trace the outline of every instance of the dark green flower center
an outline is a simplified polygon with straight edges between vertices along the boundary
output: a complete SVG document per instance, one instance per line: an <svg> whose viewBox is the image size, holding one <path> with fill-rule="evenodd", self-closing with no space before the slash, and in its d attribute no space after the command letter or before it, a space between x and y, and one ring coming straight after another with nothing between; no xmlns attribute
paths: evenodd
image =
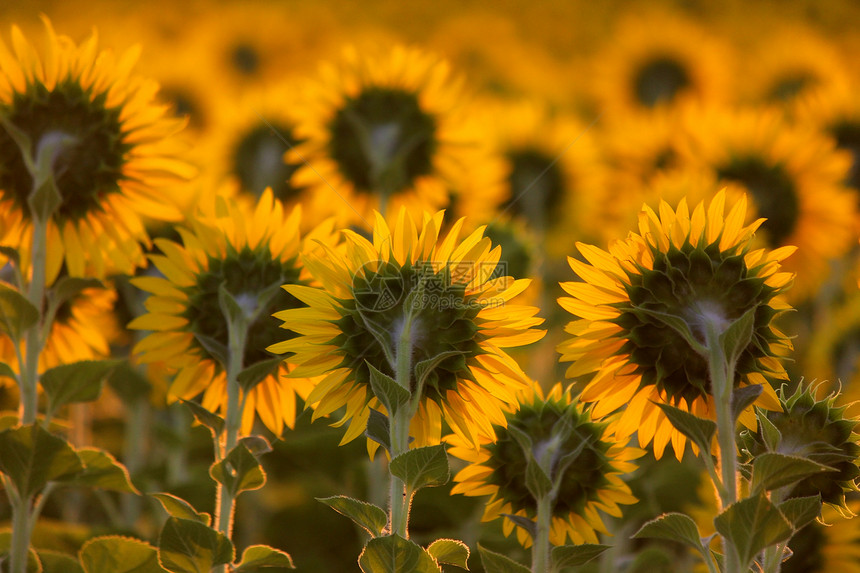
<svg viewBox="0 0 860 573"><path fill-rule="evenodd" d="M493 278L508 276L516 278L525 278L532 275L532 266L534 258L534 252L521 235L513 226L495 222L488 225L484 234L491 240L493 245L500 245L503 254L493 274Z"/></svg>
<svg viewBox="0 0 860 573"><path fill-rule="evenodd" d="M213 343L224 348L228 347L228 326L219 305L219 287L224 284L228 292L243 306L254 306L262 293L267 292L275 285L292 284L301 284L295 259L284 262L274 258L268 248L262 245L252 250L247 246L238 252L230 247L225 258L209 257L207 270L197 274L197 284L181 289L188 295L188 306L182 316L189 320L189 330L197 336L197 345L204 355L216 359L208 349ZM281 288L270 298L265 309L258 311L256 319L249 328L243 364L247 368L255 363L274 357L265 350L270 345L295 335L280 328L280 322L271 315L277 311L304 306L301 302ZM205 337L203 344L200 337Z"/></svg>
<svg viewBox="0 0 860 573"><path fill-rule="evenodd" d="M572 514L584 516L584 510L590 503L599 501L599 492L610 487L607 474L616 473L606 455L610 445L602 440L604 426L587 421L586 415L579 412L575 406L551 401L544 403L524 404L518 412L508 416L508 425L516 427L531 437L534 451L540 449L544 443L551 439L557 422L564 416L572 422L573 429L558 450L559 458L584 446L564 472L556 503L552 511L555 516L566 519ZM513 513L524 509L530 517L536 516L537 509L536 502L526 484L527 459L524 450L508 429L496 427L497 441L485 447L491 455L483 465L493 469L486 482L499 487L498 497L511 504Z"/></svg>
<svg viewBox="0 0 860 573"><path fill-rule="evenodd" d="M860 324L857 324L842 334L837 342L832 349L831 355L835 379L849 384L857 372L858 359L860 359Z"/></svg>
<svg viewBox="0 0 860 573"><path fill-rule="evenodd" d="M433 157L438 147L436 119L422 109L416 94L399 89L374 87L363 90L357 97L347 99L328 125L329 137L328 151L343 176L360 192L390 194L410 189L417 178L433 173Z"/></svg>
<svg viewBox="0 0 860 573"><path fill-rule="evenodd" d="M94 97L75 80L65 80L49 92L42 83L30 84L24 93L14 93L11 104L0 107L0 112L8 114L8 120L30 138L33 154L44 139L62 135L74 136L74 144L63 147L54 163L55 179L63 200L55 216L60 221L81 219L91 213L101 211L105 195L120 192L119 183L124 178L123 171L126 154L131 148L124 140L120 117L121 108L105 109L106 93ZM32 190L33 180L25 165L21 151L5 129L0 128L0 190L11 196L16 206L29 216L27 198Z"/></svg>
<svg viewBox="0 0 860 573"><path fill-rule="evenodd" d="M641 375L641 386L654 385L676 404L683 398L690 403L711 393L707 362L684 339L679 333L655 316L653 312L668 314L684 319L699 342L705 343L705 320L715 321L723 326L743 315L748 309L755 308L754 331L751 341L738 360L736 386L744 374L759 370L758 359L771 355L769 344L776 339L769 325L777 312L767 304L777 293L760 278L753 277L745 265L743 253L719 250L718 241L705 247L694 247L687 242L681 250L672 245L666 254L652 247L653 269L640 268L640 273L628 273L630 284L626 286L629 302L618 305L622 313L613 321L621 327L625 342L619 352L630 355L630 362L636 366L636 373Z"/></svg>
<svg viewBox="0 0 860 573"><path fill-rule="evenodd" d="M660 104L672 101L679 92L690 85L690 77L682 64L673 58L662 56L654 59L644 64L639 71L634 79L633 87L636 98L645 107L654 107Z"/></svg>
<svg viewBox="0 0 860 573"><path fill-rule="evenodd" d="M767 219L762 225L771 248L782 246L784 242L795 230L800 214L800 208L797 185L782 164L767 164L762 158L754 156L735 157L729 164L718 169L717 174L720 179L735 181L740 183L751 193L759 215Z"/></svg>
<svg viewBox="0 0 860 573"><path fill-rule="evenodd" d="M300 142L293 134L291 127L283 124L261 124L243 134L236 144L234 150L234 172L239 179L243 189L260 196L267 187L271 187L275 197L283 201L294 199L302 191L289 182L299 165L284 162L284 153Z"/></svg>
<svg viewBox="0 0 860 573"><path fill-rule="evenodd" d="M207 124L207 119L204 115L203 110L197 96L184 86L167 84L163 84L159 90L159 98L171 104L173 114L177 117L187 117L189 126L195 129L200 130L205 128Z"/></svg>
<svg viewBox="0 0 860 573"><path fill-rule="evenodd" d="M387 359L383 344L394 351L408 311L412 317L412 366L433 358L445 352L454 352L437 365L425 382L424 396L439 403L446 399L447 390L457 390L458 379L473 379L469 366L481 352L480 343L484 337L475 321L481 307L475 297L465 294L465 286L453 280L447 267L435 274L428 263L407 264L401 267L391 263L380 263L378 270L362 269L353 278L353 298L341 302L343 317L336 322L340 334L331 342L339 347L343 360L339 366L353 370L356 383L369 385L369 371L366 361L387 375L394 377L394 369ZM411 382L414 392L415 378Z"/></svg>
<svg viewBox="0 0 860 573"><path fill-rule="evenodd" d="M824 533L824 526L815 522L808 525L796 533L789 542L789 547L794 554L786 561L782 563L781 573L813 573L824 572L825 563L823 549L827 542L827 538Z"/></svg>
<svg viewBox="0 0 860 573"><path fill-rule="evenodd" d="M779 102L787 102L797 97L797 95L818 83L816 78L810 73L801 71L797 71L777 79L767 93L766 98L768 101Z"/></svg>
<svg viewBox="0 0 860 573"><path fill-rule="evenodd" d="M523 215L535 228L544 228L547 223L558 220L561 215L559 211L566 188L564 176L555 158L535 148L525 148L510 152L507 156L511 169L508 179L511 195L505 206L515 215Z"/></svg>
<svg viewBox="0 0 860 573"><path fill-rule="evenodd" d="M240 42L233 47L230 53L230 59L234 68L242 74L250 76L258 72L260 65L260 57L254 46L244 42Z"/></svg>
<svg viewBox="0 0 860 573"><path fill-rule="evenodd" d="M839 148L849 152L852 158L852 163L846 183L856 190L860 190L860 123L846 120L834 125L830 130ZM858 204L860 204L860 196L858 196Z"/></svg>

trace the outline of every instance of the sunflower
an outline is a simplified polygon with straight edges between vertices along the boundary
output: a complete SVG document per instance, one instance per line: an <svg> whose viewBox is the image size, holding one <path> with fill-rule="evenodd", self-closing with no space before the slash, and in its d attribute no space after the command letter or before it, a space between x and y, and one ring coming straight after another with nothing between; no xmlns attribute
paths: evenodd
<svg viewBox="0 0 860 573"><path fill-rule="evenodd" d="M270 296L265 308L258 311L249 332L243 360L244 368L275 358L264 349L284 336L270 313L277 309L301 306L299 300L279 289L272 297L271 290L282 284L311 284L298 256L304 242L311 247L314 241L331 242L330 224L321 226L303 239L299 232L301 212L298 207L287 213L270 191L265 191L252 214L235 204L220 204L214 213L192 221L190 229L179 228L183 246L165 239L154 240L162 253L150 255L150 260L165 277L140 277L132 279L132 284L152 294L145 302L148 313L133 320L128 328L153 331L135 346L134 352L144 364L161 361L178 372L169 392L171 401L177 398L192 399L203 392L202 405L211 411L226 411L226 377L223 365L223 351L228 345L228 326L219 305L219 288L223 285L240 304L255 308L260 297ZM243 397L242 432L249 433L256 412L264 424L277 435L287 426L293 427L295 415L295 395L305 396L314 382L308 378L286 378L292 366L282 363Z"/></svg>
<svg viewBox="0 0 860 573"><path fill-rule="evenodd" d="M733 57L727 45L720 39L709 34L694 21L685 19L674 13L652 10L631 12L617 22L615 32L609 35L613 40L594 60L593 84L594 96L599 108L608 116L620 117L650 112L655 108L693 101L713 104L727 102L732 92L732 77Z"/></svg>
<svg viewBox="0 0 860 573"><path fill-rule="evenodd" d="M835 149L834 143L811 128L789 125L776 110L750 109L738 110L713 109L691 111L684 121L689 138L682 148L684 159L691 167L705 169L724 184L733 183L751 195L755 216L767 218L761 228L763 240L770 249L792 244L798 248L798 255L788 262L785 269L797 273L798 279L793 298L797 299L807 296L829 276L829 261L843 257L857 242L857 202L844 184L850 168L850 156Z"/></svg>
<svg viewBox="0 0 860 573"><path fill-rule="evenodd" d="M798 370L804 372L813 379L830 381L829 390L839 390L842 394L841 400L844 404L860 398L860 293L855 292L848 295L846 300L824 310L820 320L821 327L811 329L808 343L804 345L805 352Z"/></svg>
<svg viewBox="0 0 860 573"><path fill-rule="evenodd" d="M562 361L573 361L566 374L570 379L597 372L584 387L580 400L595 403L594 414L600 418L626 405L619 421L618 432L630 434L637 431L641 447L653 441L654 456L659 458L670 441L678 458L682 456L687 439L671 425L656 403L669 403L702 418L713 418L715 413L707 363L675 330L654 317L654 312L670 315L685 322L693 335L702 341L705 321L721 320L726 325L755 307L752 339L738 359L734 385L763 384L764 391L756 403L765 408L779 408L779 403L768 379L785 379L785 370L775 355L790 343L771 323L775 316L790 307L779 296L792 279L792 274L779 271L779 262L794 250L791 246L771 251L751 248L750 241L761 220L745 226L746 198L738 199L725 217L726 195L720 191L706 209L703 201L691 213L683 199L675 210L662 201L657 212L645 205L640 216L639 234L631 233L627 239L612 243L608 252L586 244L576 244L586 263L570 257L569 264L582 281L562 283L562 288L572 296L558 299L564 309L578 317L564 329L572 337L558 346ZM747 427L755 427L755 414L748 408L740 418Z"/></svg>
<svg viewBox="0 0 860 573"><path fill-rule="evenodd" d="M860 519L843 517L831 507L825 506L822 512L822 523L816 521L809 524L794 535L787 545L793 554L781 566L780 573L823 573L837 571L841 573L860 573ZM860 505L855 502L849 505L852 513L860 512Z"/></svg>
<svg viewBox="0 0 860 573"><path fill-rule="evenodd" d="M102 276L114 272L130 274L145 261L140 244L149 242L141 217L178 221L183 216L163 188L193 174L189 166L175 158L176 148L170 137L182 127L182 122L164 118L164 109L153 102L158 85L130 74L139 50L132 49L118 58L110 52L98 53L95 33L78 47L66 36L57 36L46 18L47 55L42 59L16 26L12 28L13 55L0 40L0 115L29 138L33 150L62 136L71 136L73 143L64 145L54 161L55 179L63 200L48 225L48 282L54 280L64 262L70 276ZM0 210L6 237L16 240L9 245L21 250L25 265L29 258L32 217L27 200L33 184L21 150L6 129L0 130Z"/></svg>
<svg viewBox="0 0 860 573"><path fill-rule="evenodd" d="M535 451L548 446L559 423L569 423L570 430L560 447L559 457L578 450L568 467L564 470L557 499L552 510L551 543L562 546L568 536L575 544L598 543L597 532L608 533L597 509L616 517L622 516L619 504L634 504L637 500L620 477L637 469L633 461L645 452L615 440L608 423L594 421L588 409L571 396L570 387L563 392L561 384L555 384L545 397L538 383L521 392L516 411L506 414L506 426L497 426L495 440L476 449L456 435L448 437L450 454L466 461L470 464L455 475L451 494L461 493L470 496L490 496L482 518L485 522L504 516L503 531L509 536L516 524L505 515L515 515L534 520L537 512L536 501L527 486L526 468L529 461L522 447L508 428L514 427L530 437ZM517 538L526 548L533 542L526 529L517 528Z"/></svg>
<svg viewBox="0 0 860 573"><path fill-rule="evenodd" d="M483 206L480 197L491 197L499 183L486 179L498 173L483 166L488 154L481 133L463 101L461 81L451 75L448 64L436 56L414 49L396 46L383 57L364 56L355 50L346 50L339 63L322 67L320 82L307 86L305 102L296 113L305 120L298 126L297 137L306 140L288 155L287 162L307 163L293 177L293 185L311 188L314 198L310 204L315 211L338 213L346 223L365 223L369 228L373 209L397 208L406 204L418 218L425 209L434 210L448 205L452 194L466 194L472 205Z"/></svg>
<svg viewBox="0 0 860 573"><path fill-rule="evenodd" d="M444 213L426 214L419 227L402 207L392 228L378 212L371 242L353 231L344 231L346 256L328 250L322 255L305 257L305 266L323 287L287 286L287 291L309 307L284 310L274 315L299 336L271 346L270 352L296 354L289 359L298 366L292 376L325 376L306 399L317 418L345 406L345 413L337 425L351 422L341 443L357 438L365 429L371 409L382 409L369 387L369 364L391 377L395 367L390 359L393 343L407 316L414 328L412 362L416 365L442 356L424 383L418 411L410 425L415 447L440 441L442 416L468 443L477 443L479 436L493 436L492 423L505 424L502 408L516 405L516 390L525 385L525 374L502 348L521 346L539 340L544 333L533 328L542 322L535 308L508 303L526 288L530 280L493 276L500 257L500 247L492 248L481 227L460 241L464 219L457 220L443 240L440 236Z"/></svg>

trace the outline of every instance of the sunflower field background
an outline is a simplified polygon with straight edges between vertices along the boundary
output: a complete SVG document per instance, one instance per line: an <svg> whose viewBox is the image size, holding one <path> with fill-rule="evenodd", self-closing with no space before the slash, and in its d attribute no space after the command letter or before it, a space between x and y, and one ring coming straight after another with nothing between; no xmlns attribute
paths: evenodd
<svg viewBox="0 0 860 573"><path fill-rule="evenodd" d="M62 572L487 571L491 572L860 571L860 431L860 258L860 127L859 6L849 1L394 2L14 0L0 4L0 481L0 571Z"/></svg>

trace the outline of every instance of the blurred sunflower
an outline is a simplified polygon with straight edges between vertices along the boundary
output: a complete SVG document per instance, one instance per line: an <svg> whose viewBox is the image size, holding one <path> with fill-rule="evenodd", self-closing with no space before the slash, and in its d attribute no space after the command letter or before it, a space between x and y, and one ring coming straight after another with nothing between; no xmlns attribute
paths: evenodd
<svg viewBox="0 0 860 573"><path fill-rule="evenodd" d="M604 52L598 54L593 63L593 90L598 106L607 116L622 117L645 112L664 106L675 106L683 102L694 101L712 104L727 102L732 95L733 57L727 45L719 38L710 35L694 21L685 19L677 14L659 10L630 12L618 21Z"/></svg>
<svg viewBox="0 0 860 573"><path fill-rule="evenodd" d="M295 352L290 361L298 365L292 376L324 376L306 400L317 418L345 406L345 412L336 426L351 422L342 444L363 434L372 408L382 408L370 388L368 363L392 377L395 366L391 359L395 341L408 315L414 329L412 361L415 365L447 353L424 382L418 411L411 423L412 447L440 442L442 416L463 439L475 445L480 436L493 436L492 423L504 425L503 408L516 405L516 390L526 385L524 373L503 349L533 343L545 334L532 328L542 323L535 308L509 303L512 298L524 291L531 281L493 276L501 254L479 228L460 241L460 232L465 220L459 219L444 238L440 237L444 213L426 214L419 227L402 207L392 228L377 212L372 242L351 231L344 231L346 256L330 251L304 257L306 268L323 287L287 286L287 291L309 307L284 310L274 315L299 336L268 347L273 353Z"/></svg>
<svg viewBox="0 0 860 573"><path fill-rule="evenodd" d="M850 168L850 156L835 149L832 141L809 128L794 127L786 123L777 112L758 109L734 110L714 109L692 112L684 119L690 139L683 147L684 159L693 167L705 169L722 182L735 184L751 196L755 216L767 218L760 230L769 249L794 244L799 253L786 264L786 270L798 273L797 282L792 298L797 299L808 295L829 276L829 261L844 256L857 242L857 201L843 184Z"/></svg>
<svg viewBox="0 0 860 573"><path fill-rule="evenodd" d="M142 363L163 362L178 372L169 392L171 401L179 398L192 399L203 392L202 405L211 411L226 411L226 376L223 365L228 343L228 326L219 305L219 288L223 285L238 302L255 311L256 318L250 328L243 360L243 368L275 358L264 349L284 336L271 315L274 310L302 306L301 302L278 287L283 284L311 284L299 258L300 249L317 241L328 242L332 240L330 225L321 227L302 238L299 231L301 215L299 207L287 213L270 191L265 191L252 214L240 205L221 203L212 214L191 221L191 229L179 228L184 246L165 239L154 240L162 253L148 256L164 277L136 277L131 283L152 295L145 302L148 313L133 320L128 328L153 331L135 345L134 351ZM294 427L296 395L306 396L314 382L305 378L286 378L292 367L283 362L243 397L242 432L249 433L256 412L264 424L278 436L285 426ZM256 308L261 298L269 297L264 308Z"/></svg>
<svg viewBox="0 0 860 573"><path fill-rule="evenodd" d="M16 26L12 28L13 55L0 40L0 115L29 138L32 152L62 136L71 136L73 143L62 146L54 162L55 178L63 200L48 226L48 282L55 278L64 262L70 276L103 276L113 272L130 274L145 261L140 244L149 242L141 217L177 221L183 216L163 188L193 174L193 169L178 159L173 135L183 126L181 121L164 118L164 108L152 102L158 87L155 83L130 74L139 52L134 48L117 59L111 52L97 52L96 34L77 47L67 36L57 36L46 18L47 55L42 59ZM6 128L0 131L0 198L2 225L12 246L21 250L25 266L29 258L32 221L27 199L34 185L21 151Z"/></svg>
<svg viewBox="0 0 860 573"><path fill-rule="evenodd" d="M338 64L322 67L320 82L307 88L305 103L296 113L305 120L297 128L297 137L306 140L287 156L287 162L307 162L293 177L293 185L312 188L312 210L330 213L334 210L348 223L371 223L373 208L396 213L399 206L405 206L416 215L448 205L452 194L467 193L469 203L486 209L485 203L491 203L499 183L488 180L498 173L484 166L488 155L480 132L464 104L460 80L452 77L446 62L420 50L396 46L383 57L364 56L355 50L346 50Z"/></svg>
<svg viewBox="0 0 860 573"><path fill-rule="evenodd" d="M551 544L562 545L569 536L574 544L598 543L597 532L608 533L597 510L621 518L620 504L632 504L638 502L620 476L637 469L632 461L645 453L638 449L627 447L623 441L616 441L607 422L594 422L588 409L571 397L570 388L564 391L558 383L545 396L538 383L519 393L520 401L516 410L506 414L507 426L495 426L496 436L493 442L481 444L478 450L458 436L448 436L449 453L470 463L455 475L451 494L460 493L469 496L490 496L482 518L484 522L508 515L516 515L532 520L537 516L537 503L527 487L526 468L530 459L510 430L512 426L531 437L534 452L548 446L554 439L558 441L559 458L577 451L563 472L557 499L552 509ZM526 548L532 544L531 536L524 528L517 528L517 538ZM515 522L505 516L503 527L505 535L510 535L515 526ZM568 426L563 439L555 434L562 425Z"/></svg>
<svg viewBox="0 0 860 573"><path fill-rule="evenodd" d="M860 293L852 293L844 302L823 310L825 314L819 323L827 326L811 329L809 341L804 346L805 351L801 359L801 371L806 373L810 378L829 382L828 388L832 391L837 390L842 391L841 402L848 403L860 399Z"/></svg>
<svg viewBox="0 0 860 573"><path fill-rule="evenodd" d="M715 417L707 362L675 330L654 317L653 311L682 319L696 338L703 342L705 321L720 320L726 325L755 307L753 337L738 359L734 387L763 383L763 393L756 403L766 409L780 406L769 380L786 378L785 370L776 355L790 343L772 324L774 317L789 308L780 296L792 279L792 274L779 271L779 262L795 250L790 246L772 251L751 248L751 239L762 220L743 226L747 202L742 196L724 217L726 194L720 191L706 209L703 201L690 213L683 199L675 210L662 201L658 213L646 205L640 216L639 233L611 244L608 252L578 242L577 247L587 263L569 257L570 266L582 281L562 283L562 288L572 296L558 299L564 309L578 317L564 329L572 337L558 346L562 362L573 362L565 374L571 379L597 372L584 387L580 400L595 403L593 414L600 418L626 405L618 423L618 433L637 433L640 446L653 442L654 456L660 458L669 441L680 460L687 439L672 426L656 403L669 403L702 418ZM740 417L747 427L755 427L755 416L750 407Z"/></svg>
<svg viewBox="0 0 860 573"><path fill-rule="evenodd" d="M829 572L860 573L860 519L843 517L832 507L824 506L821 519L823 523L816 521L808 525L795 534L787 544L793 555L781 564L781 573L825 573ZM855 502L850 504L852 513L860 512L860 505Z"/></svg>

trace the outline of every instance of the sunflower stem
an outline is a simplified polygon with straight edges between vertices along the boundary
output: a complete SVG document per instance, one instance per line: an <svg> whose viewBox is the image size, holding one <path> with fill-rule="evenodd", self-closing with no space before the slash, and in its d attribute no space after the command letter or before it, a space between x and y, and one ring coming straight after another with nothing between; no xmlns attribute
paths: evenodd
<svg viewBox="0 0 860 573"><path fill-rule="evenodd" d="M32 530L32 525L30 509L32 502L32 496L21 498L16 495L12 497L12 509L13 516L12 535L10 553L10 573L26 573L30 541Z"/></svg>
<svg viewBox="0 0 860 573"><path fill-rule="evenodd" d="M411 359L413 347L413 317L410 309L405 307L405 315L403 324L396 341L396 383L408 391L411 389ZM405 482L391 473L390 478L390 532L408 539L408 526L411 495L407 492ZM390 421L391 460L408 451L409 445L409 430L412 412L412 405L420 400L420 396L412 396L409 404L398 409L392 413Z"/></svg>
<svg viewBox="0 0 860 573"><path fill-rule="evenodd" d="M43 345L42 328L42 315L44 308L43 304L46 285L47 231L47 222L35 218L33 224L32 257L31 256L32 275L27 294L28 301L39 311L40 319L26 331L25 363L20 376L21 410L21 423L25 425L35 423L38 407L38 363Z"/></svg>
<svg viewBox="0 0 860 573"><path fill-rule="evenodd" d="M549 571L550 559L550 542L549 537L552 519L552 508L554 504L553 495L545 495L537 500L536 528L534 541L532 549L532 573L546 573Z"/></svg>
<svg viewBox="0 0 860 573"><path fill-rule="evenodd" d="M716 409L718 440L720 451L720 466L722 477L722 489L716 484L720 493L723 509L737 501L737 453L735 425L731 409L732 389L734 377L734 366L730 361L722 345L720 337L722 330L716 321L705 320L705 335L708 352L709 371ZM725 573L740 573L741 566L736 548L730 540L723 538L725 554Z"/></svg>

